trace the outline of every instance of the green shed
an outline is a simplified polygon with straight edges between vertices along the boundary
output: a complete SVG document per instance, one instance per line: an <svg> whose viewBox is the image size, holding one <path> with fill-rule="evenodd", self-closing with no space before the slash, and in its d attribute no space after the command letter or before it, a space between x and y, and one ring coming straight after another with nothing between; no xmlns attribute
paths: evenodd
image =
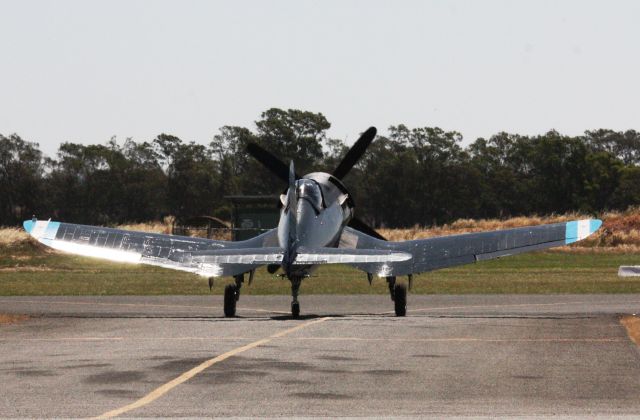
<svg viewBox="0 0 640 420"><path fill-rule="evenodd" d="M236 195L224 197L232 202L232 224L233 240L237 241L249 239L269 230L277 227L280 213L278 208L279 196L273 195Z"/></svg>

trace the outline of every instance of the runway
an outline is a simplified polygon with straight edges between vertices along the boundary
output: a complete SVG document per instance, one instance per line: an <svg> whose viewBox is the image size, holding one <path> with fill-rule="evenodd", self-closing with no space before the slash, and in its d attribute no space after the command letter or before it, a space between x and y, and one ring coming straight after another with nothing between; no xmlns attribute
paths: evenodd
<svg viewBox="0 0 640 420"><path fill-rule="evenodd" d="M575 295L409 296L408 317L395 318L388 296L355 295L351 296L301 296L302 320L288 318L288 296L241 296L237 319L222 318L221 296L97 297L0 297L0 314L27 314L30 319L0 326L0 417L111 417L312 416L530 416L547 415L582 416L640 415L640 352L618 320L621 314L640 313L640 295Z"/></svg>

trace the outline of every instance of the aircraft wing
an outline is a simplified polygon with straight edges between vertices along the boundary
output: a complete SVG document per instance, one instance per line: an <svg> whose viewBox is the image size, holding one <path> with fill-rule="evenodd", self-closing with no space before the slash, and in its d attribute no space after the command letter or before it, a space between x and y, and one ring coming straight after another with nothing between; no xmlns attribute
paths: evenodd
<svg viewBox="0 0 640 420"><path fill-rule="evenodd" d="M274 247L278 246L276 228L246 241L222 241L200 238L132 231L51 221L29 221L23 223L25 230L38 241L50 247L69 253L120 262L147 264L196 273L208 277L237 275L271 262L274 258ZM218 252L217 259L210 256Z"/></svg>
<svg viewBox="0 0 640 420"><path fill-rule="evenodd" d="M413 274L511 255L569 244L585 238L597 230L601 225L601 221L596 219L588 219L568 222L487 232L463 234L400 242L382 241L350 228L345 228L340 241L340 248L386 250L411 254L412 258L405 261L378 263L353 263L349 265L381 277Z"/></svg>

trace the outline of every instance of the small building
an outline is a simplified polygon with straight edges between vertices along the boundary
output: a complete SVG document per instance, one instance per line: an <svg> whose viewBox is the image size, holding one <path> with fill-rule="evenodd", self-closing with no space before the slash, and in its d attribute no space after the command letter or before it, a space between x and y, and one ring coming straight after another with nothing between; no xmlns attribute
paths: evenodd
<svg viewBox="0 0 640 420"><path fill-rule="evenodd" d="M232 233L234 241L249 239L278 226L280 213L278 206L279 200L279 196L275 195L235 195L224 197L232 202Z"/></svg>

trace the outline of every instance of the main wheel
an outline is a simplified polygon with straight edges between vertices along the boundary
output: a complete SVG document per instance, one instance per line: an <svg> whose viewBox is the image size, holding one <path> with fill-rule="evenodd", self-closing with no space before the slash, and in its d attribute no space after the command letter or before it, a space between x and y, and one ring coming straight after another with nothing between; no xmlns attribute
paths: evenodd
<svg viewBox="0 0 640 420"><path fill-rule="evenodd" d="M300 306L298 302L293 302L291 305L291 309L292 317L294 318L298 318L300 314Z"/></svg>
<svg viewBox="0 0 640 420"><path fill-rule="evenodd" d="M225 317L234 317L236 312L237 292L237 286L234 284L229 284L225 287L224 296L224 311Z"/></svg>
<svg viewBox="0 0 640 420"><path fill-rule="evenodd" d="M396 284L394 287L394 303L396 316L406 316L407 298L407 290L405 284Z"/></svg>

